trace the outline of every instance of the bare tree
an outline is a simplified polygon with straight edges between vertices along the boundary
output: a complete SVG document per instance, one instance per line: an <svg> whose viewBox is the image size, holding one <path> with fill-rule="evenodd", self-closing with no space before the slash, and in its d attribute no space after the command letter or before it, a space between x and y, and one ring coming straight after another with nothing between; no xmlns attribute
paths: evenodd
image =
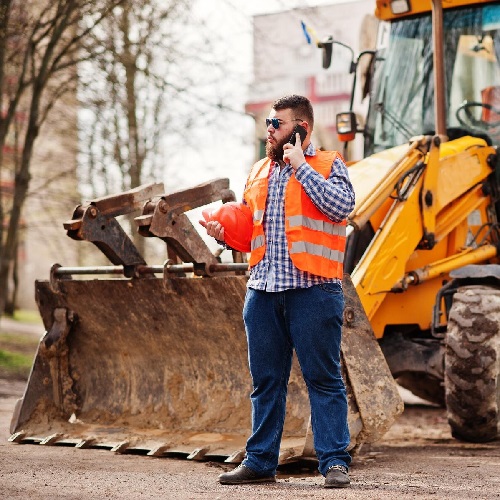
<svg viewBox="0 0 500 500"><path fill-rule="evenodd" d="M232 108L225 100L223 85L228 78L226 55L214 49L218 34L194 15L198 2L186 0L127 0L93 34L96 46L105 49L99 57L84 64L80 73L80 98L85 112L81 121L81 181L88 194L94 196L135 187L145 182L162 180L164 171L169 161L169 156L162 153L160 145L167 143L179 147L193 147L189 134L194 123L208 126L216 121L222 123L221 116Z"/></svg>
<svg viewBox="0 0 500 500"><path fill-rule="evenodd" d="M218 35L195 16L197 2L185 0L125 0L120 9L116 9L93 34L95 46L103 49L99 56L80 66L80 102L85 111L80 122L80 172L83 192L93 197L136 187L147 182L163 180L163 175L169 161L169 155L162 155L161 146L167 141L177 140L177 144L189 145L189 131L193 123L212 122L214 114L221 115L225 108L224 101L213 97L228 72L224 53L212 49ZM134 231L134 223L130 220L133 238L140 251L145 252L145 240ZM203 90L210 98L203 98Z"/></svg>
<svg viewBox="0 0 500 500"><path fill-rule="evenodd" d="M0 91L2 98L2 113L0 117L0 172L2 180L11 177L14 183L10 200L0 198L0 315L4 311L9 279L14 267L22 209L30 186L32 160L35 144L41 128L58 100L65 94L76 90L76 64L93 56L87 49L87 41L90 35L99 25L124 0L0 0ZM15 153L17 162L6 162L3 153L8 143L8 137L16 129L19 133L19 146Z"/></svg>

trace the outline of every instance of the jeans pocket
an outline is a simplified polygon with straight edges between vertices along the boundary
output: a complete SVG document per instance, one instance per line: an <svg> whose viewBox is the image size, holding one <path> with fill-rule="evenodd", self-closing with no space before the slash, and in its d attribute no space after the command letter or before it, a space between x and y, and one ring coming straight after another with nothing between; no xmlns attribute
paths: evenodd
<svg viewBox="0 0 500 500"><path fill-rule="evenodd" d="M318 285L319 288L324 291L331 294L342 294L343 290L342 291L342 286L340 282L326 282L328 283L323 283Z"/></svg>

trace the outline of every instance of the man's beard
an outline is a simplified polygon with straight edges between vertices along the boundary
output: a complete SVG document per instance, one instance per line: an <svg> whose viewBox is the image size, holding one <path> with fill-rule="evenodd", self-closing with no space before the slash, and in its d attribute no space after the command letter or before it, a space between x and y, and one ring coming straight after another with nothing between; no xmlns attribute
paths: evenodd
<svg viewBox="0 0 500 500"><path fill-rule="evenodd" d="M283 140L275 145L274 145L267 141L266 144L266 153L267 157L273 161L282 161L284 153L283 147L289 140Z"/></svg>

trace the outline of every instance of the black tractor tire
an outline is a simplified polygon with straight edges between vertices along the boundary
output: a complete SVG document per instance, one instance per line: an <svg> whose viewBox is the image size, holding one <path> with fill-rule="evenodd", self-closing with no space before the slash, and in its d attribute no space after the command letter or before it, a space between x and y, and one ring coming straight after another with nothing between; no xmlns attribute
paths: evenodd
<svg viewBox="0 0 500 500"><path fill-rule="evenodd" d="M455 438L471 442L485 442L497 439L499 432L500 410L500 289L482 285L459 288L455 294L450 312L446 337L445 364L445 398L448 421Z"/></svg>

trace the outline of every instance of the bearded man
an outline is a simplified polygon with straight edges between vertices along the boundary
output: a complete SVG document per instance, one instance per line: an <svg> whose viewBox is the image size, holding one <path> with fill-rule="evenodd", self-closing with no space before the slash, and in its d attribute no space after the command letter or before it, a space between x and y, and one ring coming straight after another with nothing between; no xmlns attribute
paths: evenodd
<svg viewBox="0 0 500 500"><path fill-rule="evenodd" d="M274 103L266 121L267 131L266 157L255 164L249 175L244 192L244 201L250 208L253 215L253 230L249 263L250 271L243 313L248 345L249 366L253 384L252 401L252 432L247 442L245 459L239 467L218 477L220 484L274 483L285 416L287 389L294 348L309 394L314 444L320 471L325 477L325 487L346 487L350 485L348 470L351 458L347 450L350 440L347 422L347 401L345 385L341 375L340 352L344 298L342 288L343 264L346 235L346 218L354 207L354 194L343 159L336 151L317 151L311 142L314 120L312 104L305 96L292 95L280 98ZM224 242L224 227L217 221L203 223L209 235ZM303 141L300 136L298 125L303 128Z"/></svg>

